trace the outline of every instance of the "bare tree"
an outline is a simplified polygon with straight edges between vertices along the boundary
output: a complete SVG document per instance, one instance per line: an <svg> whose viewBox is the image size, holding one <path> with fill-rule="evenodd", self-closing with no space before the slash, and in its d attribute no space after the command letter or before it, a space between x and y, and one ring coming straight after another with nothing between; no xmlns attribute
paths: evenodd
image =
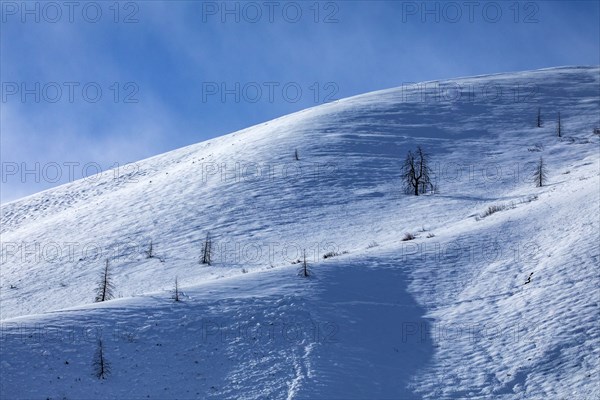
<svg viewBox="0 0 600 400"><path fill-rule="evenodd" d="M104 354L103 343L99 338L96 352L94 356L93 362L94 374L98 379L105 379L110 372L110 365L107 361Z"/></svg>
<svg viewBox="0 0 600 400"><path fill-rule="evenodd" d="M306 260L306 252L307 251L303 250L303 260L302 265L299 271L299 275L305 277L309 277L310 275L310 269Z"/></svg>
<svg viewBox="0 0 600 400"><path fill-rule="evenodd" d="M154 247L152 239L150 242L147 250L145 250L146 258L150 259L151 258L155 258L159 260L161 262L165 262L165 257L163 256L158 255L154 250Z"/></svg>
<svg viewBox="0 0 600 400"><path fill-rule="evenodd" d="M538 128L542 126L541 119L541 108L538 107L537 118L537 126Z"/></svg>
<svg viewBox="0 0 600 400"><path fill-rule="evenodd" d="M433 190L433 185L431 181L432 171L429 165L429 158L419 145L415 152L409 151L402 167L402 180L403 180L406 193L413 193L417 196L421 194L425 193L429 190Z"/></svg>
<svg viewBox="0 0 600 400"><path fill-rule="evenodd" d="M557 125L557 135L558 137L562 137L561 126L561 119L560 112L558 112Z"/></svg>
<svg viewBox="0 0 600 400"><path fill-rule="evenodd" d="M109 263L108 259L107 259L103 270L101 274L100 279L98 286L96 290L96 295L95 302L101 302L109 300L113 298L114 284L113 286L112 279L109 269Z"/></svg>
<svg viewBox="0 0 600 400"><path fill-rule="evenodd" d="M173 292L173 296L172 298L175 302L179 302L181 301L180 296L180 292L178 286L178 280L176 276L175 280L175 284Z"/></svg>
<svg viewBox="0 0 600 400"><path fill-rule="evenodd" d="M146 254L147 258L152 258L154 257L153 248L153 242L151 239L148 250L147 249Z"/></svg>
<svg viewBox="0 0 600 400"><path fill-rule="evenodd" d="M536 166L533 174L533 178L536 185L536 187L542 187L545 183L547 175L546 168L545 164L542 157L541 156Z"/></svg>
<svg viewBox="0 0 600 400"><path fill-rule="evenodd" d="M208 232L203 246L201 261L201 264L204 264L211 265L212 245L212 240L210 236L210 232Z"/></svg>

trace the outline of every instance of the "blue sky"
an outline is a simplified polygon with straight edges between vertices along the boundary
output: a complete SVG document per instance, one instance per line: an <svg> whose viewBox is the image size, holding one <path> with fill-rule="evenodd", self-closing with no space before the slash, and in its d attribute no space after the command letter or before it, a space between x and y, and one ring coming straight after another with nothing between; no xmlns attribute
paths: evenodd
<svg viewBox="0 0 600 400"><path fill-rule="evenodd" d="M1 201L10 201L86 175L238 130L273 118L339 98L420 81L566 65L600 65L599 1L543 1L525 2L503 1L452 2L356 1L258 1L254 2L148 1L114 1L40 2L2 1L0 33L0 77L2 82L0 155L2 159Z"/></svg>

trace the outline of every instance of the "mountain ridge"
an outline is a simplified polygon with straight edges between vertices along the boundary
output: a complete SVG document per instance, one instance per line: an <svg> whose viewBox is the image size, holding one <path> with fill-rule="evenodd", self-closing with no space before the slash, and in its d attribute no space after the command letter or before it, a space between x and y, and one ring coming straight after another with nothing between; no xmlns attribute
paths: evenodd
<svg viewBox="0 0 600 400"><path fill-rule="evenodd" d="M135 168L73 182L1 206L2 256L0 291L2 330L1 397L86 397L86 386L96 398L141 397L160 392L171 398L336 398L514 398L550 396L589 398L598 394L597 317L598 251L593 234L599 231L600 156L594 128L600 126L600 67L563 67L431 83L464 82L460 92L423 91L414 85L355 96L305 110L217 138L172 151L132 164ZM101 328L107 333L107 356L114 362L112 378L98 382L88 371L96 342L80 333L77 341L30 340L38 325L61 332ZM438 189L433 195L410 196L403 193L400 171L405 154L419 145L429 152ZM92 304L99 272L108 257L120 300ZM531 179L532 167L542 155L549 171L548 185L537 189ZM203 240L209 231L215 242L214 266L199 265ZM305 281L295 273L304 249L314 275ZM185 293L181 308L169 299L175 276ZM39 383L28 378L30 365L41 365ZM111 335L123 324L129 327L132 339ZM563 138L556 137L556 112L561 111ZM505 84L494 96L481 90ZM543 127L535 127L538 108L542 111ZM298 327L298 338L283 329L289 325ZM239 326L246 327L254 334L239 334ZM155 257L145 255L152 241ZM270 337L268 325L280 329ZM525 97L514 96L525 87ZM407 232L416 239L402 240Z"/></svg>

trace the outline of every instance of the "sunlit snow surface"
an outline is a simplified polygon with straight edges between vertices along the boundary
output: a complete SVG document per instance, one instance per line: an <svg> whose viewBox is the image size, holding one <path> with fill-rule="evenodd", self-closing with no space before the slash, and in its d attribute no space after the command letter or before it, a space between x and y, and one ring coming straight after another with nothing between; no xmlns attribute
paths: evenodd
<svg viewBox="0 0 600 400"><path fill-rule="evenodd" d="M71 398L394 399L417 398L597 399L600 394L599 272L600 192L599 137L592 132L600 126L600 69L596 67L569 67L426 83L426 94L412 86L366 94L309 109L207 142L203 142L3 205L0 228L2 232L0 398ZM407 152L418 145L429 152L439 188L435 195L409 196L401 191L400 168ZM114 301L93 304L94 292L105 259L109 259L116 288ZM112 372L103 381L94 377L92 363L99 336ZM532 165L542 156L548 168L548 185L537 189L531 180ZM203 240L209 231L214 240L213 266L199 264ZM301 249L305 249L312 273L308 280L297 276ZM176 275L183 292L182 303L169 299ZM506 208L482 219L481 215L492 204ZM561 112L563 138L556 137L557 112ZM401 241L407 231L416 235L415 241ZM536 128L538 106L544 126ZM144 254L152 240L154 257ZM323 259L330 250L341 254Z"/></svg>

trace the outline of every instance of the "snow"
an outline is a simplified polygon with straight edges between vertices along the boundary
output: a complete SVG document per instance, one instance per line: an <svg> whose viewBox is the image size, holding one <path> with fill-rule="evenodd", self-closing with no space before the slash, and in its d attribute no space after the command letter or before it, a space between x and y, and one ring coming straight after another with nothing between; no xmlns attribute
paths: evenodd
<svg viewBox="0 0 600 400"><path fill-rule="evenodd" d="M426 83L427 97L421 98L416 86L392 89L349 98L303 111L5 204L1 207L2 265L0 272L0 398L282 398L293 399L424 398L591 399L600 396L599 311L600 154L594 128L600 127L600 67L562 67ZM436 194L416 197L402 194L399 170L407 151L419 144L431 155L439 188ZM106 258L111 266L118 299L93 304L95 287ZM113 372L103 381L93 376L92 359L100 336ZM537 189L531 179L532 165L542 155L548 167L548 185ZM212 267L199 264L203 241L209 231L216 241ZM299 277L297 261L305 248L313 275L307 279ZM176 276L184 294L182 303L170 300ZM561 111L563 138L556 137L556 112ZM436 88L447 88L445 100L432 97ZM482 218L486 208L505 205L502 210ZM156 256L148 259L144 253L152 240ZM542 113L543 127L535 127L538 106ZM416 240L401 241L407 231L416 235ZM343 255L322 259L331 250Z"/></svg>

